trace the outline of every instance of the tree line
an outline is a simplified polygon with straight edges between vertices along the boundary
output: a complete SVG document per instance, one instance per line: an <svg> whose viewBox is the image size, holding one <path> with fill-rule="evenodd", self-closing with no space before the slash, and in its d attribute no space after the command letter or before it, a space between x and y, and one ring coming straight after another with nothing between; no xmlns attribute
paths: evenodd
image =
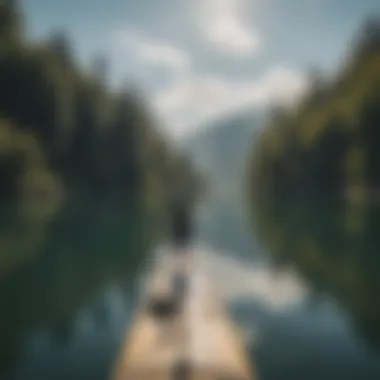
<svg viewBox="0 0 380 380"><path fill-rule="evenodd" d="M1 197L18 199L28 196L32 197L60 192L71 193L78 191L102 197L116 196L124 199L143 194L158 197L164 193L165 187L177 173L190 169L190 163L171 147L159 132L153 115L140 93L134 87L112 92L106 85L107 65L105 57L94 57L92 70L83 70L76 61L70 41L62 32L53 32L46 41L31 42L26 37L25 18L16 0L6 0L0 4L0 193Z"/></svg>
<svg viewBox="0 0 380 380"><path fill-rule="evenodd" d="M329 77L325 77L316 70L312 72L309 88L300 103L294 109L275 108L262 135L254 145L251 159L250 174L250 191L256 195L271 194L279 197L306 196L341 196L353 190L357 193L369 195L377 192L380 187L380 151L377 146L380 141L380 131L378 127L380 120L380 17L371 17L364 24L351 46L349 54L337 73Z"/></svg>
<svg viewBox="0 0 380 380"><path fill-rule="evenodd" d="M0 353L0 374L16 365L29 334L40 328L50 329L57 333L70 334L77 313L96 299L109 284L128 285L138 274L144 258L165 225L150 217L165 218L167 194L175 181L186 180L191 184L196 184L196 174L189 160L160 133L156 120L144 97L136 88L127 87L119 91L111 90L107 84L107 61L103 56L94 57L91 71L81 68L75 57L72 44L63 32L52 33L45 41L30 41L27 37L26 18L16 0L2 0L0 4L0 297L4 306L1 319L5 328L0 331L4 343Z"/></svg>
<svg viewBox="0 0 380 380"><path fill-rule="evenodd" d="M315 71L308 91L297 106L290 110L274 106L267 126L252 148L249 167L249 194L251 217L255 230L263 245L267 247L274 264L296 269L316 297L325 295L332 296L335 302L347 312L360 337L366 341L369 347L378 349L380 345L380 305L378 301L379 277L378 231L380 220L379 203L380 177L380 55L380 18L375 17L366 21L351 46L350 54L337 72L328 79Z"/></svg>

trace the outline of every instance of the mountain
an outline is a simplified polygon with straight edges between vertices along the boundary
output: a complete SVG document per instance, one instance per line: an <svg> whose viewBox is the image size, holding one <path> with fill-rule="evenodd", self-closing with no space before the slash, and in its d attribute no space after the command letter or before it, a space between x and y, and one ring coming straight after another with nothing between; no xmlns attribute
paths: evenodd
<svg viewBox="0 0 380 380"><path fill-rule="evenodd" d="M250 110L229 116L204 126L201 131L191 136L182 142L182 148L193 160L194 165L206 179L206 191L198 216L198 240L219 249L230 251L241 256L251 256L254 245L245 215L246 204L242 195L245 165L253 142L261 128L263 115Z"/></svg>
<svg viewBox="0 0 380 380"><path fill-rule="evenodd" d="M205 125L196 133L187 138L182 142L182 146L186 153L190 155L193 159L195 164L205 176L210 185L217 188L230 189L231 185L236 191L237 184L241 182L247 156L252 145L252 141L260 129L263 122L263 115L257 111L247 110L212 122L211 124Z"/></svg>

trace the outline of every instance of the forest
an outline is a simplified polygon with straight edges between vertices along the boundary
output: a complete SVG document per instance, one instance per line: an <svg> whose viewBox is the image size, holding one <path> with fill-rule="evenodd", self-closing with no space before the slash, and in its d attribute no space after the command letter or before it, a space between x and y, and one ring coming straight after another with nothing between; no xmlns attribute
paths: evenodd
<svg viewBox="0 0 380 380"><path fill-rule="evenodd" d="M28 336L38 329L47 328L58 340L72 335L77 311L89 306L110 283L133 288L130 283L139 271L153 243L163 232L167 215L167 194L175 180L188 180L195 185L196 175L187 157L183 156L160 131L153 112L139 89L120 85L121 90L113 90L107 84L108 67L106 56L94 56L91 70L81 67L75 56L73 44L62 31L53 32L43 41L31 41L28 35L27 19L17 0L0 1L0 298L3 306L1 320L0 376L17 361Z"/></svg>
<svg viewBox="0 0 380 380"><path fill-rule="evenodd" d="M251 192L258 196L266 194L288 199L294 197L332 197L352 197L353 193L356 198L371 197L378 193L380 185L380 153L378 146L380 139L380 131L378 127L380 120L380 19L372 16L365 23L351 45L348 53L338 72L326 78L315 69L311 76L309 88L299 104L291 110L280 107L275 107L261 136L255 143L251 154L250 185Z"/></svg>
<svg viewBox="0 0 380 380"><path fill-rule="evenodd" d="M70 42L63 32L52 32L46 41L31 42L27 37L27 25L24 14L15 0L1 1L0 11L0 191L2 198L22 199L51 196L67 197L78 192L102 198L116 197L124 201L140 195L159 198L164 192L164 188L177 173L183 172L182 167L190 168L189 163L173 149L160 133L153 114L138 89L127 87L119 91L112 91L107 85L107 59L100 55L93 58L92 70L84 70L77 62Z"/></svg>
<svg viewBox="0 0 380 380"><path fill-rule="evenodd" d="M272 261L280 267L293 268L307 284L316 298L332 297L348 316L359 335L372 348L380 348L380 305L378 296L379 282L379 232L380 149L380 18L367 19L352 44L348 55L336 74L327 79L316 75L307 93L293 110L274 107L267 126L253 145L249 170L249 184L248 188L251 220L255 231L269 250Z"/></svg>

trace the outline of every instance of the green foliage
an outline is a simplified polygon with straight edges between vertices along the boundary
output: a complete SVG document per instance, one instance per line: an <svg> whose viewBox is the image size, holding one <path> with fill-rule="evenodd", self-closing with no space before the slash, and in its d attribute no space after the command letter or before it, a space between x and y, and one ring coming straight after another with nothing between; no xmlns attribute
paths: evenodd
<svg viewBox="0 0 380 380"><path fill-rule="evenodd" d="M356 330L362 339L366 340L368 346L375 349L380 347L380 304L378 294L380 279L378 272L380 261L378 250L380 242L378 232L380 224L380 209L378 205L369 207L364 204L351 204L348 208L345 202L327 201L293 200L289 201L262 202L256 206L254 217L256 227L262 240L262 244L268 249L274 262L279 265L295 269L314 294L323 294L334 298L335 302L346 312Z"/></svg>
<svg viewBox="0 0 380 380"><path fill-rule="evenodd" d="M97 304L106 290L113 286L120 288L127 303L135 294L136 280L144 263L144 258L152 243L153 226L139 203L130 201L125 207L120 207L119 200L101 200L85 193L78 195L51 217L38 223L32 222L26 223L17 211L15 205L6 205L13 222L7 221L7 235L0 234L0 297L3 306L0 317L2 344L0 348L0 374L2 378L21 358L30 335L41 329L48 331L57 344L63 344L71 339L75 334L75 325L78 314L84 310L91 310L94 320L99 323L97 316L99 307L106 310L107 306ZM4 205L0 204L1 216L5 214ZM10 253L13 248L13 255L3 255L3 249ZM5 258L9 258L8 267L3 266ZM4 246L8 241L12 241L13 246Z"/></svg>
<svg viewBox="0 0 380 380"><path fill-rule="evenodd" d="M16 1L4 0L0 2L0 296L3 304L0 357L0 375L17 360L29 335L41 327L61 333L69 332L78 312L88 305L111 283L123 284L138 272L150 245L161 232L162 224L158 225L156 218L163 220L166 208L165 195L179 173L185 179L195 183L195 175L190 164L160 135L152 113L143 97L133 87L115 93L106 86L107 65L103 57L96 57L93 72L85 72L76 61L71 43L62 32L55 32L46 42L32 43L25 38L23 20Z"/></svg>
<svg viewBox="0 0 380 380"><path fill-rule="evenodd" d="M25 197L35 195L42 192L50 192L56 194L59 190L59 183L51 171L47 166L43 152L36 138L29 133L21 131L5 120L0 120L0 185L1 197L15 199L20 198L25 199Z"/></svg>
<svg viewBox="0 0 380 380"><path fill-rule="evenodd" d="M316 293L327 293L335 299L351 317L361 335L376 347L380 347L380 306L378 292L380 286L378 272L380 263L378 251L379 207L370 201L378 199L380 184L380 19L367 21L350 56L334 79L315 81L297 109L287 114L276 115L267 127L252 151L249 178L249 191L251 216L256 230L276 263L294 267Z"/></svg>
<svg viewBox="0 0 380 380"><path fill-rule="evenodd" d="M4 48L7 48L8 46L19 42L22 37L23 29L23 18L19 8L18 0L1 0L0 3L0 55Z"/></svg>
<svg viewBox="0 0 380 380"><path fill-rule="evenodd" d="M46 222L55 222L59 215L60 207L67 208L80 193L97 198L99 202L111 201L117 203L127 213L133 202L146 204L147 212L160 216L165 208L164 195L176 173L193 178L189 168L180 165L182 158L159 133L152 114L144 98L133 87L119 92L110 91L105 82L107 65L103 57L95 57L93 72L87 72L80 68L73 53L72 44L61 31L54 32L45 42L31 43L24 34L24 23L17 1L3 0L0 4L0 196L2 225L0 229L0 278L11 273L15 267L37 252L40 243L43 239ZM14 226L8 217L9 208L17 209ZM12 230L18 233L20 224L25 226L26 234L20 240Z"/></svg>
<svg viewBox="0 0 380 380"><path fill-rule="evenodd" d="M275 115L255 147L251 172L252 178L251 184L253 191L263 194L269 192L277 196L288 197L304 194L341 196L348 188L357 187L375 189L380 186L380 155L377 145L380 140L379 128L380 114L380 20L369 20L358 39L357 46L338 75L331 80L316 80L297 109L287 114Z"/></svg>
<svg viewBox="0 0 380 380"><path fill-rule="evenodd" d="M93 72L84 72L76 62L70 42L62 32L57 31L44 43L32 44L23 37L23 24L16 1L4 1L0 7L0 18L3 22L0 31L0 116L9 119L17 130L34 136L41 147L45 160L44 165L54 172L62 181L68 192L79 189L96 193L101 196L117 196L123 198L139 195L143 196L150 191L150 182L155 182L160 188L164 186L169 168L168 160L180 160L179 154L172 154L170 145L158 133L151 113L144 100L135 89L126 89L118 93L110 92L105 83L107 65L103 57L95 57ZM41 177L41 181L50 182Z"/></svg>
<svg viewBox="0 0 380 380"><path fill-rule="evenodd" d="M0 213L1 216L0 229L0 279L11 272L20 264L31 259L43 241L43 234L42 229L43 225L55 212L59 203L62 189L60 182L48 167L42 149L36 138L27 132L21 131L15 127L8 121L3 119L0 123Z"/></svg>

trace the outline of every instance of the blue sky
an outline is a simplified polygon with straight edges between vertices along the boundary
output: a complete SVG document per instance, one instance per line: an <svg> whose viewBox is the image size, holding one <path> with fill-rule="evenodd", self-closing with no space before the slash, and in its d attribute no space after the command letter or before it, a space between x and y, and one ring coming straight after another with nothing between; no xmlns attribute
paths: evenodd
<svg viewBox="0 0 380 380"><path fill-rule="evenodd" d="M293 101L307 85L306 74L309 67L317 67L327 71L335 70L346 53L351 39L366 15L380 12L380 1L374 0L130 0L22 0L28 21L28 29L32 37L44 37L53 29L64 28L71 37L76 52L84 65L88 65L95 53L104 53L109 59L109 79L112 86L119 87L131 81L143 88L165 129L174 136L179 137L191 132L211 119L227 114L245 106L264 107L272 101Z"/></svg>

